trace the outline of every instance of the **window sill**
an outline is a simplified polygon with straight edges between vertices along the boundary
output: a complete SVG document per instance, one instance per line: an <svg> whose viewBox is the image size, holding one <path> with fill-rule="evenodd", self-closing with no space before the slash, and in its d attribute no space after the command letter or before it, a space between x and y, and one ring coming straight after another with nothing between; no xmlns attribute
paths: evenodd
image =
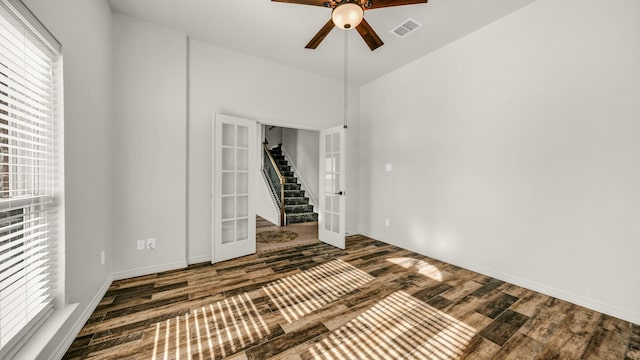
<svg viewBox="0 0 640 360"><path fill-rule="evenodd" d="M32 335L28 341L16 354L13 359L18 360L30 360L42 358L50 358L52 354L42 354L42 352L65 323L71 316L79 304L75 303L74 304L70 304L60 309L56 309L38 330ZM41 357L41 355L45 355L45 357Z"/></svg>

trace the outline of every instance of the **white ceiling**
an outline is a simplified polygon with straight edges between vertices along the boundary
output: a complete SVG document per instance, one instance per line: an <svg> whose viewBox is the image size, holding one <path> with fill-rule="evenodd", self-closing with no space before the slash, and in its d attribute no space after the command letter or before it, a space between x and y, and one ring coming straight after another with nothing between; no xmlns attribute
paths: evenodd
<svg viewBox="0 0 640 360"><path fill-rule="evenodd" d="M336 79L343 80L345 39L344 30L336 28L329 34L316 50L304 49L305 45L330 18L331 9L321 7L274 2L265 0L108 0L114 11L178 30L187 34L193 39L253 56ZM373 80L495 21L508 14L531 3L536 0L431 0L426 4L411 5L365 11L365 18L386 44L372 53L356 31L348 31L349 82L353 84L363 84ZM423 26L414 33L401 39L389 31L411 17Z"/></svg>

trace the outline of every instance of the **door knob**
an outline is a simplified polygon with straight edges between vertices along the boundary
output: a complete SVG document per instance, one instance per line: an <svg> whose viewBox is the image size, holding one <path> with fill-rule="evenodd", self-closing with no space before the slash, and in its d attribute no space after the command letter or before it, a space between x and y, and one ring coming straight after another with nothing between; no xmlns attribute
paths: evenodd
<svg viewBox="0 0 640 360"><path fill-rule="evenodd" d="M334 194L338 195L346 195L346 192L342 191L340 191Z"/></svg>

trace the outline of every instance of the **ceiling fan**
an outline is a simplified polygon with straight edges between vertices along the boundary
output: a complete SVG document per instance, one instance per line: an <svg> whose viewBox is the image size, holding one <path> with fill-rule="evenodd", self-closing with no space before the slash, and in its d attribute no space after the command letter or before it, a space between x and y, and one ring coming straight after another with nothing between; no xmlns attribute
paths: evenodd
<svg viewBox="0 0 640 360"><path fill-rule="evenodd" d="M358 32L372 51L383 45L384 43L369 24L363 17L365 10L372 10L387 7L427 3L428 0L327 0L271 0L275 2L279 2L327 7L332 9L332 13L331 18L309 42L305 47L309 49L316 49L317 47L335 26L347 30L355 27Z"/></svg>

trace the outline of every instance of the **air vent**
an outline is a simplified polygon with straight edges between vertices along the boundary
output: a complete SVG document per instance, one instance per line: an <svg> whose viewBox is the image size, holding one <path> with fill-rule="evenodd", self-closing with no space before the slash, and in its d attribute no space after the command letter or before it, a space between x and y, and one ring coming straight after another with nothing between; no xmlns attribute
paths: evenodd
<svg viewBox="0 0 640 360"><path fill-rule="evenodd" d="M409 18L401 24L394 28L391 32L401 38L403 38L407 36L421 27L422 25L410 18Z"/></svg>

